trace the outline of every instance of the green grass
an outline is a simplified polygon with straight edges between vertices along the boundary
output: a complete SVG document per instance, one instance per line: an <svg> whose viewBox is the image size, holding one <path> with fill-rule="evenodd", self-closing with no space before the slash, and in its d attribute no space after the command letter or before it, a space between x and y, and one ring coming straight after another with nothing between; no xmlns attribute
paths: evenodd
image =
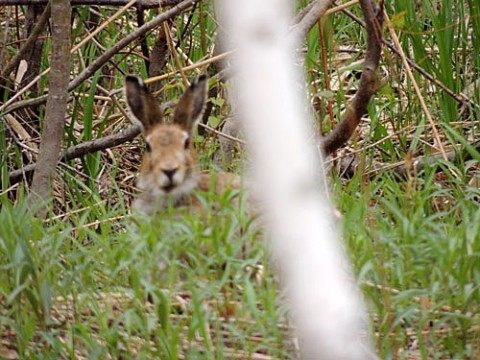
<svg viewBox="0 0 480 360"><path fill-rule="evenodd" d="M282 326L286 326L275 290L275 282L266 265L266 254L258 234L250 225L247 217L230 206L231 193L220 199L212 199L205 193L206 205L214 201L221 204L219 212L206 213L201 216L185 213L179 216L172 211L148 220L138 214L121 221L110 219L123 212L105 214L102 224L96 228L86 223L89 210L66 221L62 218L45 224L29 215L24 205L14 209L6 205L1 214L0 262L2 271L0 277L2 303L0 319L2 338L12 340L21 358L70 357L92 354L96 358L115 357L179 358L181 352L206 358L222 358L220 348L246 354L262 351L276 358L288 358Z"/></svg>
<svg viewBox="0 0 480 360"><path fill-rule="evenodd" d="M379 334L377 344L382 358L390 358L392 349L405 348L411 339L417 337L422 358L431 359L452 358L473 359L478 356L478 340L480 335L478 314L480 294L480 234L478 222L480 218L479 190L465 185L461 179L451 181L448 188L441 188L435 182L431 168L406 183L398 182L388 176L379 176L360 193L358 189L358 179L353 178L347 188L340 184L336 189L339 204L344 215L342 222L358 278L363 283L370 309L375 318L376 330Z"/></svg>
<svg viewBox="0 0 480 360"><path fill-rule="evenodd" d="M203 193L204 213L169 211L150 219L128 211L134 192L134 176L138 168L142 140L60 166L48 222L35 219L26 206L27 187L24 183L12 188L3 180L0 203L0 358L12 353L23 359L76 358L202 359L243 358L254 358L258 353L276 359L295 358L296 354L277 277L268 259L264 236L255 229L243 208L231 207L232 192L219 198ZM380 72L385 86L370 106L369 117L351 143L360 165L355 175L347 180L331 175L333 199L342 214L339 225L367 304L374 342L381 359L477 359L480 355L480 172L478 152L470 151L473 159L452 164L443 162L414 174L406 180L399 180L386 168L369 181L366 175L374 164L391 164L405 160L409 151L414 157L433 152L433 134L399 59L385 49ZM425 1L416 7L415 2L397 0L386 5L404 49L414 61L456 93L467 91L472 102L480 103L479 83L480 9L477 2ZM145 77L146 71L138 45L133 53L124 52L115 56L107 66L107 75L100 71L78 89L69 106L64 145L68 146L114 133L128 125L113 102L98 99L100 85L111 91L122 87L123 74L131 69ZM414 74L446 149L479 138L478 106L459 107L441 88ZM363 57L365 33L347 17L337 13L324 21L324 34L327 45L329 74L334 80L339 70L351 75L352 62ZM203 59L211 49L215 24L210 3L204 3L194 11L191 26L179 48L193 62ZM16 142L3 120L0 124L0 161L2 177L30 161L28 151ZM318 29L312 31L306 45L306 69L312 92L325 89ZM101 45L108 47L133 30L134 12L120 29L112 25L99 35ZM209 133L197 138L202 168L209 168L219 141ZM103 50L92 42L73 57L72 74L77 74ZM334 113L338 114L359 81L352 75L334 91ZM171 100L184 88L178 76L164 83L163 100ZM86 7L79 7L73 38L77 44L85 35ZM211 117L221 121L229 115L222 89ZM358 50L344 63L336 63L338 45ZM36 125L34 120L12 113L27 130ZM328 131L330 123L322 107L322 129ZM176 19L179 34L184 32L186 18ZM243 159L225 165L238 171ZM114 12L105 6L99 11L110 15ZM16 48L11 44L6 56L11 56ZM47 52L42 61L48 67ZM155 13L146 11L146 20ZM43 78L41 89L48 85Z"/></svg>

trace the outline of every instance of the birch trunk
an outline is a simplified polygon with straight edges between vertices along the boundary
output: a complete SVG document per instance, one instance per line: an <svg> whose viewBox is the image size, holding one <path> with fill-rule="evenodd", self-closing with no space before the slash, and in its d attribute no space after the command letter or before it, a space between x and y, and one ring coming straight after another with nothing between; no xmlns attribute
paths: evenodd
<svg viewBox="0 0 480 360"><path fill-rule="evenodd" d="M312 117L307 111L303 77L295 66L296 40L288 32L290 20L290 6L287 0L238 0L217 2L231 41L237 50L231 62L235 72L235 88L238 93L239 109L249 141L253 160L254 180L265 204L265 215L273 243L274 257L278 263L292 308L293 318L298 330L302 357L306 359L369 359L374 358L364 325L364 308L336 230L332 208L327 198L327 189L322 161L319 152L307 140L313 132L309 125L313 123Z"/></svg>

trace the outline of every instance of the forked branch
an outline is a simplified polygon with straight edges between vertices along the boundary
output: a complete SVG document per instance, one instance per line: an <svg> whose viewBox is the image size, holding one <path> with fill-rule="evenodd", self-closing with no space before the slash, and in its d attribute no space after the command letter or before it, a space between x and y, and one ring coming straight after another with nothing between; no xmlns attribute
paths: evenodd
<svg viewBox="0 0 480 360"><path fill-rule="evenodd" d="M371 97L375 94L378 89L378 84L376 72L378 67L381 54L383 15L383 0L379 0L378 9L375 5L374 0L360 0L363 15L365 20L367 33L367 51L359 87L351 103L342 117L340 124L331 132L322 139L322 147L324 156L328 156L341 147L351 138L363 115L367 112L367 108Z"/></svg>

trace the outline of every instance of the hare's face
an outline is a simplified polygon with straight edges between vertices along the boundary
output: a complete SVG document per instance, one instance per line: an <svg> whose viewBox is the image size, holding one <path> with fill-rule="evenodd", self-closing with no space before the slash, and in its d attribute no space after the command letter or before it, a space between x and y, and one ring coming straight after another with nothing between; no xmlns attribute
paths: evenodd
<svg viewBox="0 0 480 360"><path fill-rule="evenodd" d="M172 124L163 123L163 115L156 100L149 92L141 79L133 76L127 76L125 83L125 90L127 102L131 111L137 120L142 124L146 147L146 151L137 184L145 193L143 197L153 202L159 197L166 195L178 197L188 194L197 186L200 176L196 164L194 151L191 145L191 138L194 132L197 120L202 114L206 100L208 80L206 76L201 76L196 79L180 99L175 108Z"/></svg>
<svg viewBox="0 0 480 360"><path fill-rule="evenodd" d="M190 134L185 131L179 126L174 124L170 125L161 124L153 127L149 133L145 137L145 141L147 150L144 156L140 175L138 185L142 190L149 190L158 195L168 194L175 195L185 194L190 192L197 186L199 175L194 158L193 150L190 145Z"/></svg>

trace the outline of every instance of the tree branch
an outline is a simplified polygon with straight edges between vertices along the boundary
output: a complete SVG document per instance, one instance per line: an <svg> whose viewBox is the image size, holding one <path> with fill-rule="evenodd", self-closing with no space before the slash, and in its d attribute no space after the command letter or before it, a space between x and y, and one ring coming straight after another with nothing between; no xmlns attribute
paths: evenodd
<svg viewBox="0 0 480 360"><path fill-rule="evenodd" d="M185 0L180 3L169 10L162 13L136 30L117 42L114 46L108 49L99 57L86 68L69 84L68 89L69 92L73 90L91 76L117 53L127 46L135 40L161 24L163 22L174 17L192 5L202 0ZM46 101L47 96L42 96L35 99L26 100L29 106L34 106L42 104ZM2 110L4 114L8 113L17 108L24 106L26 102L19 101Z"/></svg>
<svg viewBox="0 0 480 360"><path fill-rule="evenodd" d="M70 0L71 6L86 5L99 5L122 6L128 4L129 0ZM182 0L137 0L136 6L139 6L146 9L151 8L157 8L160 6L174 6L180 3ZM29 5L45 5L50 1L46 0L0 0L0 6L6 6Z"/></svg>
<svg viewBox="0 0 480 360"><path fill-rule="evenodd" d="M313 1L309 3L302 9L293 17L291 22L292 26L294 26L298 25L298 24L313 7L316 3L316 0L313 0Z"/></svg>
<svg viewBox="0 0 480 360"><path fill-rule="evenodd" d="M114 46L108 49L89 66L80 73L69 85L69 91L70 91L77 87L85 80L91 76L113 56L132 42L158 26L165 21L174 17L192 5L203 0L185 0L169 10L162 13L136 30L117 42Z"/></svg>
<svg viewBox="0 0 480 360"><path fill-rule="evenodd" d="M325 12L330 5L332 1L330 0L316 0L316 1L306 6L306 10L302 11L295 19L298 19L298 23L292 28L291 35L296 39L305 39L307 35L310 30L319 20Z"/></svg>
<svg viewBox="0 0 480 360"><path fill-rule="evenodd" d="M2 72L4 59L5 59L7 45L9 37L10 29L10 23L12 20L12 8L8 8L6 12L6 18L3 24L3 28L0 32L0 36L2 36L1 40L0 55L0 73Z"/></svg>
<svg viewBox="0 0 480 360"><path fill-rule="evenodd" d="M354 132L360 121L362 116L367 113L368 104L372 95L376 93L378 87L376 71L378 67L381 54L383 16L383 0L379 1L379 9L376 8L373 0L360 0L363 15L365 19L367 32L367 52L362 73L359 87L355 96L345 113L339 125L323 138L321 143L324 155L328 156L345 144L350 138Z"/></svg>
<svg viewBox="0 0 480 360"><path fill-rule="evenodd" d="M461 159L466 160L470 160L474 158L474 156L470 150L466 146L460 150L454 150L445 152L445 154L439 153L433 155L420 157L412 161L411 165L405 162L394 168L393 171L396 175L403 179L407 178L409 174L413 174L422 171L425 167L434 165L440 161L445 160L452 163L458 163ZM366 175L372 178L382 171L385 166L376 166L376 169ZM480 153L480 142L476 141L470 145L473 150ZM438 167L439 171L442 168Z"/></svg>
<svg viewBox="0 0 480 360"><path fill-rule="evenodd" d="M17 67L21 60L25 55L32 47L35 43L38 37L42 32L47 22L50 17L50 12L51 6L49 1L40 17L37 22L28 39L17 53L5 67L1 73L1 77L5 78Z"/></svg>
<svg viewBox="0 0 480 360"><path fill-rule="evenodd" d="M101 151L121 144L125 142L133 140L141 131L140 125L135 124L118 133L82 143L71 147L65 151L62 155L58 157L58 161L68 161L97 151ZM12 185L22 180L23 176L31 172L36 168L37 164L34 163L17 170L12 171L9 175L9 183Z"/></svg>
<svg viewBox="0 0 480 360"><path fill-rule="evenodd" d="M381 173L385 173L385 171L390 171L401 179L407 179L409 175L418 173L428 167L432 167L440 161L444 160L444 156L440 153L435 153L437 154L421 156L409 161L405 161L393 164L385 163L373 163L368 171L362 174L371 180ZM453 164L457 164L461 161L471 160L475 158L474 152L480 153L480 142L476 141L460 149L457 149L445 152L445 156L448 162ZM341 177L346 178L350 178L354 176L359 162L350 154L343 158L339 171ZM443 170L441 167L436 167L435 172Z"/></svg>
<svg viewBox="0 0 480 360"><path fill-rule="evenodd" d="M446 93L450 96L460 104L463 105L467 102L472 106L479 107L477 103L463 94L457 94L451 90L445 85L440 81L430 74L411 59L410 58L406 58L409 65L417 71L428 80L438 86ZM357 16L347 9L341 10L349 17L362 26L365 27L365 25ZM382 43L385 45L398 56L400 55L399 50L390 42L385 39L382 39Z"/></svg>

